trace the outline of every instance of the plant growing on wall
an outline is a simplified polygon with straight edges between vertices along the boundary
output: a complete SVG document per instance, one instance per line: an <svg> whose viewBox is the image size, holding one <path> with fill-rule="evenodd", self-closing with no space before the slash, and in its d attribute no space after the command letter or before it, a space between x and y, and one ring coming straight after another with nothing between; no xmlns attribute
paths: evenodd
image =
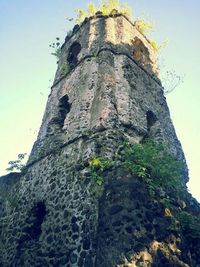
<svg viewBox="0 0 200 267"><path fill-rule="evenodd" d="M128 169L135 175L141 179L147 186L151 195L155 195L156 189L163 188L166 193L174 193L178 197L182 198L186 191L182 184L183 163L178 160L167 151L165 147L161 145L155 144L150 140L149 140L142 144L131 144L127 141L123 142L119 147L116 155L116 159L112 161L108 159L98 158L93 159L89 162L91 170L92 176L96 180L99 185L103 183L103 179L102 174L106 167L107 168L115 165L124 167Z"/></svg>
<svg viewBox="0 0 200 267"><path fill-rule="evenodd" d="M153 23L149 21L147 21L143 19L136 19L134 23L136 27L140 32L144 34L148 34L153 28Z"/></svg>
<svg viewBox="0 0 200 267"><path fill-rule="evenodd" d="M188 212L184 211L183 211L179 214L178 218L182 229L186 238L191 239L200 239L200 228L199 221L200 223L200 218Z"/></svg>
<svg viewBox="0 0 200 267"><path fill-rule="evenodd" d="M50 54L56 57L57 59L57 61L59 61L61 54L61 47L60 38L58 37L56 37L56 41L49 45L49 48L50 46L53 50L54 51Z"/></svg>
<svg viewBox="0 0 200 267"><path fill-rule="evenodd" d="M79 25L83 22L86 17L94 17L98 14L99 15L107 16L117 14L117 13L122 14L129 18L131 20L132 15L132 11L131 7L127 4L120 4L120 0L103 0L101 4L97 6L93 3L88 4L87 10L80 9L76 9L77 19L76 17L76 21ZM150 21L146 19L141 18L137 18L134 22L134 23L136 27L142 34L147 35L153 28L153 23ZM162 48L165 46L166 42L162 45L158 45L156 41L151 41L152 48L157 52Z"/></svg>
<svg viewBox="0 0 200 267"><path fill-rule="evenodd" d="M23 163L27 155L27 153L21 153L19 154L18 155L18 159L13 161L10 161L8 162L9 166L6 170L9 171L22 171L25 166L25 164Z"/></svg>
<svg viewBox="0 0 200 267"><path fill-rule="evenodd" d="M93 158L95 159L91 159L89 162L90 167L91 171L92 177L100 187L103 183L103 179L102 174L106 168L107 167L112 165L112 162L110 160L106 159L98 158Z"/></svg>
<svg viewBox="0 0 200 267"><path fill-rule="evenodd" d="M123 153L121 158L123 165L130 169L131 171L139 177L146 183L150 190L154 191L157 188L162 188L168 192L177 192L180 196L184 193L184 189L181 182L182 178L183 168L183 162L179 161L168 152L165 147L161 145L154 144L150 139L143 144L131 144L126 141L123 145Z"/></svg>
<svg viewBox="0 0 200 267"><path fill-rule="evenodd" d="M130 7L126 4L121 5L119 0L106 0L108 1L104 1L98 6L96 6L92 3L89 4L87 10L85 11L82 9L78 9L76 10L77 16L76 22L79 24L82 23L86 16L87 17L95 16L97 11L98 12L104 16L111 15L111 14L120 13L128 17L131 17L132 12Z"/></svg>
<svg viewBox="0 0 200 267"><path fill-rule="evenodd" d="M69 74L70 69L71 69L69 64L65 63L66 64L62 64L61 67L61 75L63 75L63 76L67 74L68 72Z"/></svg>

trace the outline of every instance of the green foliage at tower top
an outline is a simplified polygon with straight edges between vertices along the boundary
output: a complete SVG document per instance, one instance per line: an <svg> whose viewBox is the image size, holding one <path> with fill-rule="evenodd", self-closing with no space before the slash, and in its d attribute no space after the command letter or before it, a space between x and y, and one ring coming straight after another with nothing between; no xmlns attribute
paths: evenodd
<svg viewBox="0 0 200 267"><path fill-rule="evenodd" d="M103 0L100 5L97 5L97 6L93 3L89 3L87 9L87 10L80 9L76 9L77 16L76 19L76 23L81 24L87 16L89 18L100 14L103 16L115 15L116 14L121 14L125 16L131 20L134 24L135 26L142 34L147 35L153 30L153 23L150 21L146 19L142 18L136 18L132 21L132 13L133 15L132 8L127 4L122 4L121 5L120 0ZM157 52L165 45L159 45L154 41L150 41L151 44L153 49Z"/></svg>
<svg viewBox="0 0 200 267"><path fill-rule="evenodd" d="M76 21L78 24L82 23L85 18L86 17L90 17L95 16L96 12L100 12L105 16L117 13L120 13L128 17L131 17L132 13L132 11L129 5L127 4L125 4L121 5L119 0L104 0L99 6L95 6L95 4L91 3L88 4L88 7L86 11L79 9L76 10L77 14L77 18Z"/></svg>

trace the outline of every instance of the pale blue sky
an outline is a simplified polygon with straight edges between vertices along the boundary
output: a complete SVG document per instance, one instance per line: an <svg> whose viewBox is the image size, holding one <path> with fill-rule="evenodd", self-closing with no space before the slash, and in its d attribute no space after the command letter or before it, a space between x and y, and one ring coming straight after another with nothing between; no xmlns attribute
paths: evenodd
<svg viewBox="0 0 200 267"><path fill-rule="evenodd" d="M0 136L0 175L4 174L8 161L16 159L18 154L24 152L30 152L41 122L47 98L56 68L56 59L50 55L51 51L49 46L57 36L63 40L68 30L72 29L73 23L68 22L65 18L74 16L74 9L87 6L88 1L44 0L0 0L0 123L1 127ZM155 0L144 0L132 1L125 1L132 6L135 17L145 14L156 24L154 35L158 41L169 39L169 44L161 53L161 66L164 74L166 70L175 70L177 74L185 75L184 82L172 93L167 96L168 104L171 112L171 116L178 136L182 144L187 160L190 172L190 180L189 187L194 196L200 200L199 164L200 152L200 114L199 110L200 96L199 86L200 82L200 57L199 53L200 41L199 29L200 25L200 2L195 0L188 1L172 0L167 1Z"/></svg>

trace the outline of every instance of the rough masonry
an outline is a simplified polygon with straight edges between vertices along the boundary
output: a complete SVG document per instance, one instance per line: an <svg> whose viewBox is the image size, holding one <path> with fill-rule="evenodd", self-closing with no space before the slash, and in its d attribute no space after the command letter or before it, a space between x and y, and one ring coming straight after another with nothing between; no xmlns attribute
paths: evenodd
<svg viewBox="0 0 200 267"><path fill-rule="evenodd" d="M149 137L155 142L164 144L175 157L184 162L183 185L188 181L187 167L184 155L173 126L159 77L155 51L146 37L124 16L120 14L105 17L100 14L95 17L85 20L81 26L75 26L72 34L66 37L58 67L48 100L40 131L34 145L25 171L21 174L10 174L0 179L0 194L1 198L0 215L0 266L5 267L15 266L26 267L55 267L59 266L70 267L152 266L156 267L171 266L200 266L200 242L198 238L186 240L175 218L166 212L164 205L157 199L152 199L141 180L122 167L110 168L103 173L104 183L100 188L92 178L88 160L99 157L112 159L122 141L126 139L133 143L140 143ZM199 204L190 197L182 204L172 197L175 212L185 208L199 215Z"/></svg>

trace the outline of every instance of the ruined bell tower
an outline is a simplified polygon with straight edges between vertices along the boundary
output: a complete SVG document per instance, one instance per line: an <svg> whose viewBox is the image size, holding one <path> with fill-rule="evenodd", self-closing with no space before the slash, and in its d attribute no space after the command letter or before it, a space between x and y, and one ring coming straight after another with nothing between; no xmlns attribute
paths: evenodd
<svg viewBox="0 0 200 267"><path fill-rule="evenodd" d="M172 124L170 118L161 83L158 77L157 54L150 42L138 29L138 28L122 15L116 15L105 18L101 16L84 21L81 27L75 26L72 36L67 36L66 40L62 47L62 51L57 70L38 137L31 154L29 162L31 162L59 147L72 143L76 140L88 135L88 132L102 132L112 130L122 131L131 141L140 142L147 135L154 139L166 143L174 154L183 159L182 149L178 141Z"/></svg>
<svg viewBox="0 0 200 267"><path fill-rule="evenodd" d="M104 171L101 184L97 184L92 176L90 163L91 159L104 158L111 160L115 157L119 146L124 140L138 144L143 143L148 138L167 147L172 155L183 162L183 172L181 184L185 185L188 180L187 167L182 149L173 126L159 76L159 72L156 62L156 53L150 42L126 16L119 14L104 16L99 14L86 20L79 26L75 26L73 32L67 37L61 49L61 55L41 126L37 139L34 145L25 171L11 188L11 194L15 199L15 205L8 204L1 209L1 229L0 266L6 267L11 266L37 266L48 267L62 266L69 267L160 266L200 266L198 255L200 249L197 246L196 253L186 242L176 220L158 199L153 199L140 179L125 168L112 166ZM175 209L179 210L181 204L174 200ZM194 203L193 209L196 213L197 208ZM196 265L191 265L192 260Z"/></svg>

